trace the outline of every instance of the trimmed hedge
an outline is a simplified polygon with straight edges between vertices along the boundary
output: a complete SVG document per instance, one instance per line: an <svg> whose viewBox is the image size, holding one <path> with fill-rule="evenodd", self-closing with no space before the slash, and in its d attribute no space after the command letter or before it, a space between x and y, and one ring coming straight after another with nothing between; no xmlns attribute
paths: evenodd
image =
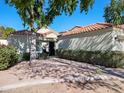
<svg viewBox="0 0 124 93"><path fill-rule="evenodd" d="M30 59L30 53L28 51L27 53L23 53L22 60L25 61L29 61Z"/></svg>
<svg viewBox="0 0 124 93"><path fill-rule="evenodd" d="M48 54L43 52L44 53L38 53L37 55L37 59L47 59L48 58ZM30 59L30 52L26 52L28 53L23 53L22 60L25 61L29 61Z"/></svg>
<svg viewBox="0 0 124 93"><path fill-rule="evenodd" d="M49 57L48 53L46 53L42 52L44 53L39 53L38 56L37 60L38 59L47 59Z"/></svg>
<svg viewBox="0 0 124 93"><path fill-rule="evenodd" d="M0 45L0 70L2 70L7 69L7 68L12 66L18 62L18 57L19 57L17 53L17 51L14 47L10 46Z"/></svg>
<svg viewBox="0 0 124 93"><path fill-rule="evenodd" d="M99 65L107 67L112 67L114 68L119 67L123 67L124 65L124 53L122 52L106 51L102 52L104 51L91 51L75 50L57 50L56 53L58 57L65 59L73 60L77 61L84 62L96 65Z"/></svg>

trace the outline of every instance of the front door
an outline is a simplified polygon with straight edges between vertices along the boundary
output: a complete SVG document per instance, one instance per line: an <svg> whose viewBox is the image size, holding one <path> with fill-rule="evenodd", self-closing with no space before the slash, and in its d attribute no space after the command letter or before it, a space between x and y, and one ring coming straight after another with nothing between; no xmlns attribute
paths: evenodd
<svg viewBox="0 0 124 93"><path fill-rule="evenodd" d="M55 54L55 43L53 42L49 42L49 56L54 56Z"/></svg>

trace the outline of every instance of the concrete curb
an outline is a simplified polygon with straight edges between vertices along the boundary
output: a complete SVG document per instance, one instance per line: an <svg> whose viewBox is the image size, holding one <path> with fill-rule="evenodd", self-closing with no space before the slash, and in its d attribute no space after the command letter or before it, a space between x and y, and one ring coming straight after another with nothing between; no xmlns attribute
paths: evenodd
<svg viewBox="0 0 124 93"><path fill-rule="evenodd" d="M62 82L62 80L52 79L49 79L45 80L31 80L27 81L19 82L15 84L6 85L1 87L0 86L0 91L11 90L9 89L14 89L22 87L29 86L37 85L44 84L57 83Z"/></svg>

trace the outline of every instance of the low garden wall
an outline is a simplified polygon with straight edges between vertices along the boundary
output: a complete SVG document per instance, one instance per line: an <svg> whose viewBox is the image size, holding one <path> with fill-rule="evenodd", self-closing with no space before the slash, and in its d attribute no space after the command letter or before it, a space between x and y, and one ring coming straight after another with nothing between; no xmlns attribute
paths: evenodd
<svg viewBox="0 0 124 93"><path fill-rule="evenodd" d="M124 54L123 52L113 51L92 51L76 50L64 50L60 49L56 51L56 55L60 58L72 60L77 61L84 62L96 65L99 65L107 67L112 67L114 68L119 67L123 67L124 65Z"/></svg>
<svg viewBox="0 0 124 93"><path fill-rule="evenodd" d="M3 45L8 45L8 41L4 39L0 39L0 44Z"/></svg>

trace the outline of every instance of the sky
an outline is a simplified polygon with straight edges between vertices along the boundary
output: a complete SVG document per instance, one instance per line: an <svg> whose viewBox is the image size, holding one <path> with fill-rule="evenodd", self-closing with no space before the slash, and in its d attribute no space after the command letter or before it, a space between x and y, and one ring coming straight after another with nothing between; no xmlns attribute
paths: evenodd
<svg viewBox="0 0 124 93"><path fill-rule="evenodd" d="M104 7L109 4L110 0L95 0L95 2L92 9L89 10L87 15L84 13L80 13L80 9L78 7L76 10L73 14L74 15L68 16L67 16L64 14L60 15L62 16L58 16L54 19L53 23L49 25L50 28L55 30L55 31L59 32L71 29L73 27L78 25L79 26L85 26L91 24L93 24L99 22L104 22L104 16L103 18L104 12ZM25 29L22 24L23 23L17 12L15 8L11 7L6 4L5 5L5 0L0 0L0 26L11 27L12 27L17 30L20 30Z"/></svg>

